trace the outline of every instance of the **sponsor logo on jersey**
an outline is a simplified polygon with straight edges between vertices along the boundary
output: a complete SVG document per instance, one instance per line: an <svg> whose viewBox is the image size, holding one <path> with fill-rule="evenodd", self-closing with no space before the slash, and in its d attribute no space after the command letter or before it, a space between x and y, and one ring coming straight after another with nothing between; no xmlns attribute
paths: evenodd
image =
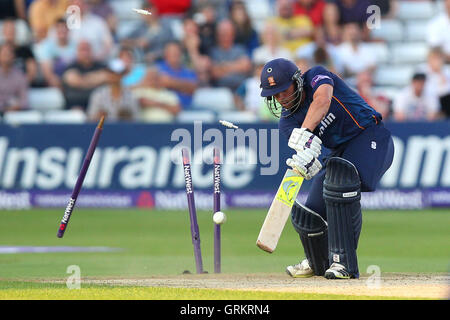
<svg viewBox="0 0 450 320"><path fill-rule="evenodd" d="M316 86L318 82L324 79L328 79L332 80L331 79L329 76L323 75L317 75L312 79L311 84L311 86L314 87Z"/></svg>
<svg viewBox="0 0 450 320"><path fill-rule="evenodd" d="M330 113L324 117L320 123L319 132L319 136L320 138L323 134L325 130L336 118L334 114L332 113Z"/></svg>

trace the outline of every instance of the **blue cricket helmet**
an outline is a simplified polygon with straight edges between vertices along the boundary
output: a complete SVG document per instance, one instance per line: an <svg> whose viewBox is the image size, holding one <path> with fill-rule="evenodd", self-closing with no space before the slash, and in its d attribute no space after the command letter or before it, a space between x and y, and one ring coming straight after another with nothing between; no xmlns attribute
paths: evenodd
<svg viewBox="0 0 450 320"><path fill-rule="evenodd" d="M293 82L293 75L299 70L297 66L291 61L283 58L279 58L272 60L265 64L261 73L260 81L261 81L260 87L262 88L261 95L263 97L273 96L287 89Z"/></svg>
<svg viewBox="0 0 450 320"><path fill-rule="evenodd" d="M277 58L266 63L263 68L260 78L261 96L266 98L266 103L271 113L277 117L280 117L284 108L282 106L273 96L288 89L293 83L296 85L295 91L288 99L292 100L292 105L288 110L290 111L287 116L288 116L297 110L300 105L303 91L303 79L301 76L301 70L292 61L282 58Z"/></svg>

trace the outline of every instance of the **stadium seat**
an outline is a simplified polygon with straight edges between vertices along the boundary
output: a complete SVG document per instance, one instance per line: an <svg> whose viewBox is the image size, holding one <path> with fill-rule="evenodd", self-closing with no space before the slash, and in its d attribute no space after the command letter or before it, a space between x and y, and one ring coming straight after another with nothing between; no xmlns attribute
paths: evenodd
<svg viewBox="0 0 450 320"><path fill-rule="evenodd" d="M177 19L172 19L168 20L170 23L170 27L172 32L174 36L178 41L182 41L184 36L184 29L183 23L181 19L175 18Z"/></svg>
<svg viewBox="0 0 450 320"><path fill-rule="evenodd" d="M445 12L446 8L445 10L445 0L437 0L435 3L435 10L436 14L438 14L442 12Z"/></svg>
<svg viewBox="0 0 450 320"><path fill-rule="evenodd" d="M201 121L205 123L211 123L215 122L216 118L216 114L212 111L208 110L185 110L180 112L177 116L177 121L180 123L194 123L194 121Z"/></svg>
<svg viewBox="0 0 450 320"><path fill-rule="evenodd" d="M253 26L257 32L261 32L267 20L268 19L273 16L273 11L270 2L267 0L248 0L244 2L246 6L247 11L250 17Z"/></svg>
<svg viewBox="0 0 450 320"><path fill-rule="evenodd" d="M116 33L119 40L122 40L129 36L129 35L137 26L140 22L139 20L120 20L122 21L118 21L117 26Z"/></svg>
<svg viewBox="0 0 450 320"><path fill-rule="evenodd" d="M405 30L405 40L410 41L421 41L425 42L427 38L427 26L429 22L428 20L419 20L415 21L409 21L406 23Z"/></svg>
<svg viewBox="0 0 450 320"><path fill-rule="evenodd" d="M63 109L65 103L65 99L60 89L51 87L46 88L30 88L28 95L30 109L33 109L41 111L56 110Z"/></svg>
<svg viewBox="0 0 450 320"><path fill-rule="evenodd" d="M36 110L25 110L27 111L22 111L8 112L4 114L4 123L7 124L13 125L28 124L37 124L42 122L43 121L43 117L42 113Z"/></svg>
<svg viewBox="0 0 450 320"><path fill-rule="evenodd" d="M392 49L392 63L396 64L417 63L425 62L428 52L428 47L426 43L418 42L412 43L405 43L393 44Z"/></svg>
<svg viewBox="0 0 450 320"><path fill-rule="evenodd" d="M271 5L269 0L246 0L245 3L246 8L251 19L265 19L269 18L273 16L273 12L271 8Z"/></svg>
<svg viewBox="0 0 450 320"><path fill-rule="evenodd" d="M370 51L374 53L378 64L383 63L385 63L389 61L390 53L389 49L386 43L382 42L367 42L369 43L364 43L364 46L370 49Z"/></svg>
<svg viewBox="0 0 450 320"><path fill-rule="evenodd" d="M44 122L51 123L70 123L74 124L79 123L85 123L87 119L86 115L83 111L79 110L59 110L55 111L50 111L45 113L44 116Z"/></svg>
<svg viewBox="0 0 450 320"><path fill-rule="evenodd" d="M224 111L219 113L217 118L220 120L225 120L231 122L235 124L240 123L256 123L258 120L258 116L253 113L249 111Z"/></svg>
<svg viewBox="0 0 450 320"><path fill-rule="evenodd" d="M398 41L402 41L404 31L401 22L394 20L383 20L381 24L380 23L380 28L375 28L371 30L371 37L374 39L381 39L390 42Z"/></svg>
<svg viewBox="0 0 450 320"><path fill-rule="evenodd" d="M113 9L119 21L122 20L133 20L140 19L140 15L132 10L135 8L140 9L142 6L142 1L140 0L125 0L127 1L119 0L110 0L109 3Z"/></svg>
<svg viewBox="0 0 450 320"><path fill-rule="evenodd" d="M377 68L374 75L374 82L376 86L388 86L403 87L409 84L413 75L414 67L410 66L403 66L385 65Z"/></svg>
<svg viewBox="0 0 450 320"><path fill-rule="evenodd" d="M193 97L192 104L194 108L199 109L209 109L214 111L227 110L231 110L235 109L234 98L231 90L227 88L222 87L220 88L199 88L194 92Z"/></svg>
<svg viewBox="0 0 450 320"><path fill-rule="evenodd" d="M435 13L435 7L432 1L397 1L398 6L396 16L398 18L404 20L429 19L433 17Z"/></svg>

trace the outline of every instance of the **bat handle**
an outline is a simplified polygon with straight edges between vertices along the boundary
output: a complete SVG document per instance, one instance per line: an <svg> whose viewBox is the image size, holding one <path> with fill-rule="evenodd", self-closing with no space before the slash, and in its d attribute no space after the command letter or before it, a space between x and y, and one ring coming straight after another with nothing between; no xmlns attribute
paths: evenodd
<svg viewBox="0 0 450 320"><path fill-rule="evenodd" d="M295 173L296 174L301 177L304 177L297 169L293 168L292 169Z"/></svg>

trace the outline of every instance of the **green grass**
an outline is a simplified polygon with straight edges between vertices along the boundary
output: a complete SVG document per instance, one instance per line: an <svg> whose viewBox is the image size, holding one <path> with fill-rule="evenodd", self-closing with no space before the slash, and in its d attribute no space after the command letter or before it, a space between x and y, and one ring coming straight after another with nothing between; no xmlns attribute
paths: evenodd
<svg viewBox="0 0 450 320"><path fill-rule="evenodd" d="M0 246L106 246L124 249L119 252L91 253L80 253L0 254L0 280L60 279L69 277L66 272L68 265L79 265L82 277L146 277L154 275L176 275L187 269L195 272L195 265L189 225L189 217L187 211L123 210L98 210L76 209L64 237L60 240L56 235L63 210L0 211ZM364 273L369 265L378 265L382 272L410 272L431 273L448 272L450 259L450 210L428 210L424 211L367 211L363 213L363 227L358 250L360 272ZM255 242L267 210L226 210L228 221L222 227L222 273L283 273L286 266L296 262L304 255L298 236L288 222L277 249L273 254L267 254L256 247ZM204 265L205 270L213 272L213 225L211 213L199 211L198 216ZM129 287L129 291L135 289L137 297L148 297L149 289ZM60 288L49 286L48 296L58 296ZM0 299L5 296L5 290L14 290L0 286ZM107 288L103 288L109 297L115 294ZM181 291L177 289L167 295L171 297ZM29 298L33 297L33 288L29 289ZM18 296L12 291L8 291L11 296ZM123 293L128 289L122 287Z"/></svg>
<svg viewBox="0 0 450 320"><path fill-rule="evenodd" d="M246 291L207 289L181 288L149 287L126 286L122 287L114 287L103 285L84 285L79 289L68 290L64 284L18 282L8 282L0 283L0 300L89 300L93 299L98 300L212 300L295 300L342 300L347 297L341 295L327 294L295 293L256 291ZM361 300L386 299L385 297L361 296L352 296L351 299ZM397 300L403 298L388 297L389 300Z"/></svg>
<svg viewBox="0 0 450 320"><path fill-rule="evenodd" d="M188 213L180 211L114 210L85 210L77 209L73 215L64 238L57 238L56 233L63 211L57 210L0 211L0 245L33 246L105 246L125 249L121 252L92 253L0 254L0 278L7 279L45 278L52 277L57 278L66 277L67 265L80 265L82 276L139 276L179 274L184 270L195 270ZM449 267L450 247L450 213L445 210L428 211L364 211L364 219L358 254L361 272L365 272L367 266L374 264L380 266L382 272L447 272ZM273 254L268 254L256 248L255 241L266 212L262 210L228 210L228 222L222 226L222 272L235 273L283 272L286 265L296 262L303 255L298 236L288 222L277 249ZM210 212L199 212L198 217L205 270L213 271L213 224Z"/></svg>

